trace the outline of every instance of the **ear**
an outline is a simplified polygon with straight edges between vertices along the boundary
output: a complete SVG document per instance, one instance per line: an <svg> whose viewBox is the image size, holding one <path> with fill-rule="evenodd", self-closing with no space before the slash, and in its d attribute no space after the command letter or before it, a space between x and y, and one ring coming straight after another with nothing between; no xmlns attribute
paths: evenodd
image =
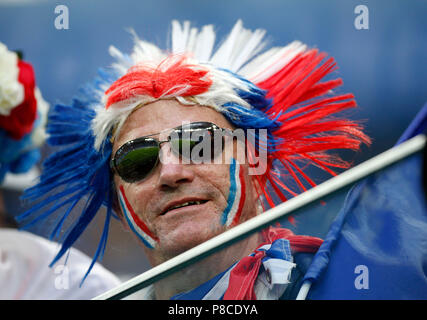
<svg viewBox="0 0 427 320"><path fill-rule="evenodd" d="M250 175L249 172L248 164L246 164L245 166L244 164L245 175L245 179L247 187L246 190L248 196L248 192L254 200L257 207L256 212L257 210L257 215L263 212L264 210L262 206L261 196L263 192L262 193L262 189L260 185L260 177L255 175Z"/></svg>
<svg viewBox="0 0 427 320"><path fill-rule="evenodd" d="M258 156L258 165L261 165L261 161L263 161L262 157L257 153L253 144L247 140L246 143L246 157L248 174L247 175L249 182L252 194L256 200L257 208L257 214L261 214L265 209L261 196L264 194L263 181L265 180L264 173L254 174L259 172L253 168L255 166L250 164L257 163L253 160ZM267 166L268 168L268 164L264 164Z"/></svg>
<svg viewBox="0 0 427 320"><path fill-rule="evenodd" d="M262 193L262 188L261 188L259 179L254 175L248 175L250 181L251 191L254 194L257 201L260 201L260 197Z"/></svg>

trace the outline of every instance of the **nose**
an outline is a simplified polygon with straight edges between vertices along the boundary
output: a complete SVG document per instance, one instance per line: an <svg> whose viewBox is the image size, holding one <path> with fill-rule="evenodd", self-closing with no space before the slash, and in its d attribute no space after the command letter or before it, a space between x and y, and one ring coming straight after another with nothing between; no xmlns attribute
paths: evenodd
<svg viewBox="0 0 427 320"><path fill-rule="evenodd" d="M160 158L159 171L160 169L159 178L159 185L162 190L166 191L178 188L182 184L187 183L191 183L194 178L194 173L190 165L181 163L179 159L172 151L168 142L161 146Z"/></svg>

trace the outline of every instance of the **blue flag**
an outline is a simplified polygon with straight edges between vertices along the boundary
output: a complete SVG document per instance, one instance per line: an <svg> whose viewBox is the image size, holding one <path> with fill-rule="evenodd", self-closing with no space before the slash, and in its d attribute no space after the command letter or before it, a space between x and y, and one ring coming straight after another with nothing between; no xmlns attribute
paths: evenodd
<svg viewBox="0 0 427 320"><path fill-rule="evenodd" d="M317 253L303 280L313 283L306 299L427 299L427 218L426 191L423 187L423 153L419 152L367 178L353 187L348 194L341 210L332 224L323 244ZM420 133L424 132L427 126L427 104L414 120L399 140L398 144Z"/></svg>

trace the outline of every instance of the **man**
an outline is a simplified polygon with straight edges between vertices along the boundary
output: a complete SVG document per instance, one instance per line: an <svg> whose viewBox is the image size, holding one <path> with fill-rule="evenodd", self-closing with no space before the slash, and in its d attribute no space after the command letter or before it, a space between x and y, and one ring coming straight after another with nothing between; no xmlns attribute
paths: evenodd
<svg viewBox="0 0 427 320"><path fill-rule="evenodd" d="M205 26L200 30L174 21L172 25L172 49L165 51L135 37L134 52L129 56L112 47L109 52L118 60L110 71L102 70L94 85L85 87L82 97L74 100L71 106L57 105L50 120L50 144L64 148L46 160L40 184L26 192L26 199L37 199L51 191L55 192L20 218L25 219L51 203L55 205L35 218L37 222L61 208L63 216L53 231L58 231L74 206L85 196L88 200L79 218L70 230L56 259L60 258L81 234L103 205L107 207L104 231L94 261L102 255L107 239L109 222L115 211L141 243L150 262L155 266L261 213L265 209L316 184L301 168L312 164L334 175L332 168L344 168L349 165L337 156L327 154L328 150L340 148L357 150L361 143L370 143L360 125L335 114L356 105L352 94L333 95L331 90L343 83L340 79L319 81L336 68L333 59L298 42L262 52L264 30L248 31L239 20L225 41L213 52L215 36L212 26ZM321 243L321 239L294 235L287 229L269 228L242 241L154 285L146 297L161 299L177 298L230 299L277 299L288 295L290 281L294 282L294 255L314 253ZM232 138L236 130L243 130L243 138Z"/></svg>
<svg viewBox="0 0 427 320"><path fill-rule="evenodd" d="M76 249L70 249L69 254L53 268L49 268L49 263L58 248L58 244L29 232L18 231L13 215L22 210L13 206L10 196L17 198L22 193L23 189L32 186L40 174L35 165L41 157L39 149L46 139L45 129L47 114L49 106L42 97L36 85L34 71L31 65L23 60L17 53L8 50L4 44L0 42L0 147L2 151L0 155L0 299L90 299L111 288L117 286L120 282L118 278L100 265L95 264L93 276L81 287L81 280L85 273L85 268L90 262L90 258ZM73 261L71 267L65 267L66 260Z"/></svg>

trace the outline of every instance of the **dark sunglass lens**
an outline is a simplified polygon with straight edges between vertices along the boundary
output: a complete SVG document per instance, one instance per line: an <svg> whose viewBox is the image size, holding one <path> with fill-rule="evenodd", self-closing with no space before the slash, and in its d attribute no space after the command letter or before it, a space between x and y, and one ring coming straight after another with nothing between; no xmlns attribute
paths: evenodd
<svg viewBox="0 0 427 320"><path fill-rule="evenodd" d="M206 122L197 122L193 123L187 124L174 130L170 135L171 139L170 141L172 149L177 156L181 156L187 159L196 160L191 158L194 157L199 161L209 161L216 157L223 150L223 138L219 127L212 123ZM192 150L198 145L198 151L196 155ZM208 157L206 160L204 156ZM216 138L218 141L215 142Z"/></svg>
<svg viewBox="0 0 427 320"><path fill-rule="evenodd" d="M182 156L188 159L192 158L191 157L191 153L193 149L200 141L195 141L190 138L185 138L179 137L170 140L171 146L171 148L175 155L179 157Z"/></svg>
<svg viewBox="0 0 427 320"><path fill-rule="evenodd" d="M135 182L144 179L153 169L156 165L158 160L159 150L158 142L151 138L150 140L140 141L132 143L129 147L129 149L121 153L116 160L116 169L121 178L127 182Z"/></svg>

